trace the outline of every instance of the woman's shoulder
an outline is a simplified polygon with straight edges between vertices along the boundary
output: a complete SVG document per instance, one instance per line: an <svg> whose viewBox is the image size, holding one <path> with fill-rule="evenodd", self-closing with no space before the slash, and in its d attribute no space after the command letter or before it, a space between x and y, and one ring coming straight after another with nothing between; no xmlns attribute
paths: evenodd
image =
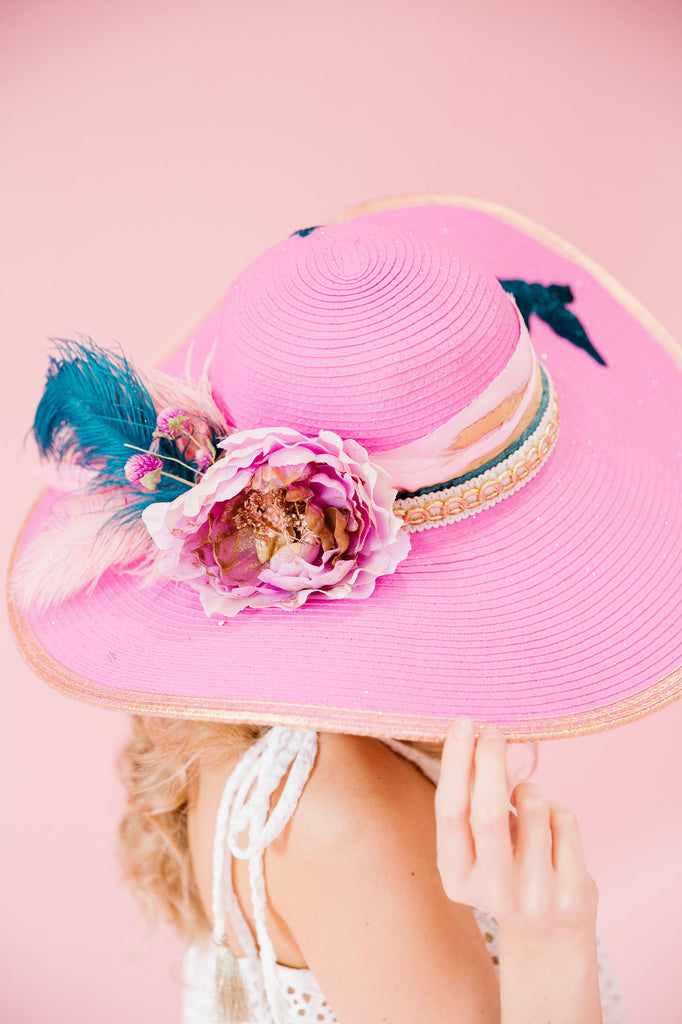
<svg viewBox="0 0 682 1024"><path fill-rule="evenodd" d="M362 832L365 842L371 841L372 834L383 840L391 837L385 830L393 825L402 833L410 814L421 807L429 817L433 817L434 786L414 765L377 739L343 734L320 733L316 761L291 821L278 846L284 855L324 854L335 857L341 854L339 840Z"/></svg>
<svg viewBox="0 0 682 1024"><path fill-rule="evenodd" d="M433 817L434 785L410 762L378 739L343 734L321 733L318 738L317 755L290 821L268 851L270 859L315 856L326 853L335 857L340 851L337 844L339 837L362 831L367 842L373 834L386 839L391 837L386 831L393 824L402 832L410 812L422 808L429 818ZM219 763L200 773L189 808L191 846L197 855L198 867L208 867L213 848L216 817L224 789L243 755L230 750ZM286 776L273 792L271 804L275 806L286 784ZM197 874L208 875L208 870L199 870ZM267 735L259 742L267 743Z"/></svg>
<svg viewBox="0 0 682 1024"><path fill-rule="evenodd" d="M417 768L377 739L340 734L321 733L318 738L317 755L292 816L265 852L269 912L275 915L271 923L278 933L277 918L297 917L303 907L313 905L316 898L330 900L329 885L345 886L344 879L354 879L357 887L390 864L393 870L414 844L409 838L416 832L425 850L435 848L434 787ZM223 792L244 754L232 750L210 768L200 773L189 808L188 824L193 874L202 904L209 915L212 897L212 868L216 821ZM234 884L248 919L252 918L251 896L246 863L239 861L234 864ZM286 776L272 795L271 808L276 805L286 784ZM290 948L285 962L298 961ZM267 735L259 743L268 744Z"/></svg>
<svg viewBox="0 0 682 1024"><path fill-rule="evenodd" d="M288 825L267 851L266 862L269 898L274 909L293 925L308 914L307 907L335 904L340 896L359 905L373 900L377 878L410 879L426 875L436 879L434 786L413 764L376 739L339 734L320 734L316 763Z"/></svg>
<svg viewBox="0 0 682 1024"><path fill-rule="evenodd" d="M343 734L320 733L314 764L289 822L267 850L269 865L292 863L320 857L335 859L343 854L344 840L353 835L366 846L371 844L373 835L384 847L397 833L402 838L409 822L424 815L435 826L433 815L434 786L413 764L378 739ZM202 892L208 892L216 817L224 789L240 761L240 754L232 751L209 770L200 774L189 811L190 833L198 884ZM286 776L272 794L271 807L276 806L286 783ZM267 735L259 742L267 743Z"/></svg>

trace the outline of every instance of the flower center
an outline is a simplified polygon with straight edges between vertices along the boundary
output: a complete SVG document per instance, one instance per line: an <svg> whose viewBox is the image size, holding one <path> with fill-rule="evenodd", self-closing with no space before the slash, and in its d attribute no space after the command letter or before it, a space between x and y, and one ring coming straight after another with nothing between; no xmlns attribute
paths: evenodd
<svg viewBox="0 0 682 1024"><path fill-rule="evenodd" d="M266 542L274 538L282 538L284 543L292 543L296 541L309 539L308 535L312 535L305 521L306 501L298 498L287 497L287 488L279 487L263 491L252 489L247 492L243 504L234 515L233 522L237 529L249 528L257 541Z"/></svg>

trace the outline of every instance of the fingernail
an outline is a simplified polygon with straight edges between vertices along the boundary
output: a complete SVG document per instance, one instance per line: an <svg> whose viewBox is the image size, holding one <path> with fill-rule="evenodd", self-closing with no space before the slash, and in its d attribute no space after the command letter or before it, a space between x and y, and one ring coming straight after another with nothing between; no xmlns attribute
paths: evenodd
<svg viewBox="0 0 682 1024"><path fill-rule="evenodd" d="M460 717L455 721L453 730L456 735L462 738L472 736L474 732L474 724L471 718L465 717Z"/></svg>
<svg viewBox="0 0 682 1024"><path fill-rule="evenodd" d="M493 740L498 740L502 738L501 732L496 728L492 726L486 726L481 732L481 737L486 739Z"/></svg>

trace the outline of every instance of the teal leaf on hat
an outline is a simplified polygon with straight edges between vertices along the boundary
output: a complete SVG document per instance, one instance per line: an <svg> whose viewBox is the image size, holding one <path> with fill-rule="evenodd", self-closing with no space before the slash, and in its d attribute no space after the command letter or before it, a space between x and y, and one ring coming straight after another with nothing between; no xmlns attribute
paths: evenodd
<svg viewBox="0 0 682 1024"><path fill-rule="evenodd" d="M291 238L295 235L302 237L306 237L314 231L317 230L320 225L317 225L309 227L303 229L299 229L293 232Z"/></svg>
<svg viewBox="0 0 682 1024"><path fill-rule="evenodd" d="M547 286L537 283L529 283L519 279L499 280L502 287L515 298L519 310L528 328L530 315L534 313L542 319L559 336L564 338L585 351L601 365L608 365L590 340L582 324L575 314L566 308L567 304L574 301L574 296L569 286L554 284Z"/></svg>

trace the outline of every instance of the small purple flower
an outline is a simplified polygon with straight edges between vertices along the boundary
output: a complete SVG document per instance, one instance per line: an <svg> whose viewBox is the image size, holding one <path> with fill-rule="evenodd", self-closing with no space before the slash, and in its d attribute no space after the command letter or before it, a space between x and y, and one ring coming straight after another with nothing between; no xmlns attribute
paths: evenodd
<svg viewBox="0 0 682 1024"><path fill-rule="evenodd" d="M204 447L198 447L194 453L193 462L201 473L205 471L214 463L214 456L208 448Z"/></svg>
<svg viewBox="0 0 682 1024"><path fill-rule="evenodd" d="M396 493L386 472L372 463L362 446L326 430L313 439L289 428L262 428L235 432L220 443L220 458L208 467L197 484L169 503L154 503L143 512L144 521L160 552L156 563L160 573L168 579L184 581L199 593L205 613L231 617L243 609L272 606L291 609L301 606L314 593L333 598L364 598L373 593L377 577L393 573L410 549L410 540L393 508Z"/></svg>
<svg viewBox="0 0 682 1024"><path fill-rule="evenodd" d="M158 412L155 435L173 439L188 435L191 429L191 417L186 411L179 407L168 407Z"/></svg>
<svg viewBox="0 0 682 1024"><path fill-rule="evenodd" d="M159 483L163 466L163 462L161 458L151 453L138 453L133 455L127 460L124 471L126 478L132 485L148 491L155 491Z"/></svg>

